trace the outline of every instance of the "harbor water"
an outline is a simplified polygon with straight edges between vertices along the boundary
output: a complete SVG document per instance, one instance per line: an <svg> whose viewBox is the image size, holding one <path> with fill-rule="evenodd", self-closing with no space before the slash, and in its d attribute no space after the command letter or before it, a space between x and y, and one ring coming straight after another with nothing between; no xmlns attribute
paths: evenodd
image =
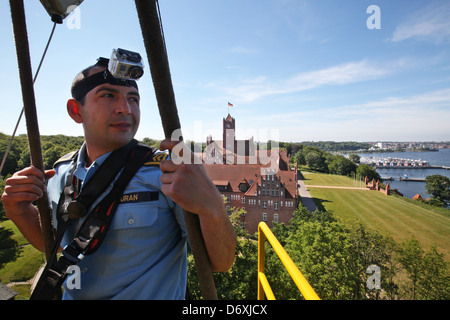
<svg viewBox="0 0 450 320"><path fill-rule="evenodd" d="M376 169L382 178L391 177L393 181L384 181L384 184L390 183L390 187L397 190L405 196L403 197L413 198L416 194L420 194L423 199L430 197L426 192L425 187L426 182L410 181L401 181L400 178L417 179L424 180L427 176L439 174L450 178L450 170L430 168L413 168L404 167L400 168L378 168ZM422 161L427 161L430 166L450 167L450 149L440 149L437 151L413 152L365 153L358 154L361 158L363 164L363 159L395 158L408 159Z"/></svg>

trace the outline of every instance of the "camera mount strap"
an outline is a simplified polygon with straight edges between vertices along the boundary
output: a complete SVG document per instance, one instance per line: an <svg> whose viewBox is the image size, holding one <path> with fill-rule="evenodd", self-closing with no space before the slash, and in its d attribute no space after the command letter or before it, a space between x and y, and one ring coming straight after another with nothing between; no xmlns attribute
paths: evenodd
<svg viewBox="0 0 450 320"><path fill-rule="evenodd" d="M99 72L92 75L78 82L73 86L71 90L73 98L79 101L89 92L96 87L102 84L108 83L114 85L118 85L136 88L138 91L138 87L136 81L132 80L126 80L115 78L106 68L103 72ZM104 66L100 62L105 58L100 58L98 63L95 65Z"/></svg>
<svg viewBox="0 0 450 320"><path fill-rule="evenodd" d="M130 144L113 152L100 167L98 171L88 182L80 195L70 202L68 198L68 186L64 189L58 208L62 211L59 215L56 242L52 252L52 258L48 262L30 298L32 300L50 300L58 296L61 286L71 271L70 267L77 264L86 255L92 254L97 250L105 236L116 208L125 189L131 179L139 169L154 154L153 149L134 140ZM58 260L56 257L62 238L67 227L73 219L77 219L79 215L83 216L83 207L90 208L89 202L79 207L74 204L79 200L92 202L106 189L95 191L99 194L95 198L92 193L86 192L87 196L82 196L90 185L104 184L105 175L116 176L123 167L119 177L115 182L112 189L89 213L72 242L63 249L62 255ZM124 157L124 152L129 155Z"/></svg>

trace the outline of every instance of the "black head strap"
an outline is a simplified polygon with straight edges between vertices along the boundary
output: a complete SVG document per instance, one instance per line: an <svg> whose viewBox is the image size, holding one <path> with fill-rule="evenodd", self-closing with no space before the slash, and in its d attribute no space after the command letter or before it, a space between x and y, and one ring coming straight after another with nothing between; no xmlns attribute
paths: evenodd
<svg viewBox="0 0 450 320"><path fill-rule="evenodd" d="M85 78L74 85L71 90L72 92L72 97L78 101L85 97L87 93L96 87L102 84L108 83L114 85L118 85L136 88L138 91L138 87L136 81L132 80L126 80L120 79L113 77L107 68L109 60L105 58L99 58L95 66L99 66L106 67L105 71L97 73Z"/></svg>

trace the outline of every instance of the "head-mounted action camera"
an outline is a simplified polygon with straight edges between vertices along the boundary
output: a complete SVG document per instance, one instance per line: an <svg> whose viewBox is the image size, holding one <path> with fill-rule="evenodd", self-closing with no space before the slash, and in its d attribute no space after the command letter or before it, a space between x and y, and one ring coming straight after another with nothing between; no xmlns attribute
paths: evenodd
<svg viewBox="0 0 450 320"><path fill-rule="evenodd" d="M90 91L101 84L108 83L113 85L130 86L138 88L136 81L134 81L140 79L144 73L142 59L139 53L134 52L122 49L114 49L110 59L100 57L95 65L96 66L100 66L106 68L104 72L96 73L78 82L72 86L72 97L79 101Z"/></svg>
<svg viewBox="0 0 450 320"><path fill-rule="evenodd" d="M110 57L108 68L111 74L116 78L137 80L142 77L143 73L144 73L143 68L144 68L140 54L138 53L122 49L114 49L111 58Z"/></svg>

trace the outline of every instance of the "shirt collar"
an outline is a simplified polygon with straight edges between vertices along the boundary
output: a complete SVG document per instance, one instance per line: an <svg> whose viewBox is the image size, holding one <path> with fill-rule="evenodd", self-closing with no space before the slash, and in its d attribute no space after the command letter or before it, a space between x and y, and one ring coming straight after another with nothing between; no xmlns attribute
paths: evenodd
<svg viewBox="0 0 450 320"><path fill-rule="evenodd" d="M77 161L77 167L74 173L75 177L82 181L82 185L91 178L93 174L97 171L99 167L106 159L111 153L111 152L106 153L102 155L96 159L94 161L89 168L85 168L86 162L86 145L85 141L80 149L79 154Z"/></svg>

